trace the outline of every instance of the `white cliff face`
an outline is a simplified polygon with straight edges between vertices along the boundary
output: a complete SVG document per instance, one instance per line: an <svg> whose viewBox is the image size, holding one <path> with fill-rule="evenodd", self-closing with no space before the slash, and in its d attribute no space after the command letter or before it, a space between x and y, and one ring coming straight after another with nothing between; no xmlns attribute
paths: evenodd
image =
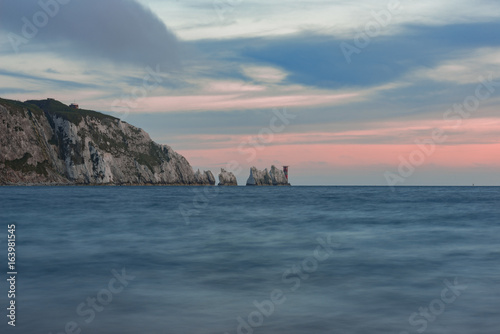
<svg viewBox="0 0 500 334"><path fill-rule="evenodd" d="M237 186L237 180L235 176L232 172L229 172L224 169L221 168L221 172L219 175L219 186Z"/></svg>
<svg viewBox="0 0 500 334"><path fill-rule="evenodd" d="M187 160L167 145L161 145L152 141L147 133L118 119L95 112L78 110L68 111L67 107L54 100L34 101L22 103L0 99L0 184L152 184L177 185L215 185L215 179L211 171L195 173Z"/></svg>
<svg viewBox="0 0 500 334"><path fill-rule="evenodd" d="M48 140L46 134L51 131L51 125L41 116L43 112L35 113L28 110L24 111L23 108L16 105L4 105L0 99L0 184L13 183L59 183L63 184L69 182L66 178L58 173L54 168L51 168L49 161L57 157L57 153L48 149ZM64 163L60 162L61 167Z"/></svg>
<svg viewBox="0 0 500 334"><path fill-rule="evenodd" d="M266 169L262 171L258 170L255 166L250 169L250 175L247 181L247 186L269 186L290 185L283 171L278 169L273 165L270 172Z"/></svg>

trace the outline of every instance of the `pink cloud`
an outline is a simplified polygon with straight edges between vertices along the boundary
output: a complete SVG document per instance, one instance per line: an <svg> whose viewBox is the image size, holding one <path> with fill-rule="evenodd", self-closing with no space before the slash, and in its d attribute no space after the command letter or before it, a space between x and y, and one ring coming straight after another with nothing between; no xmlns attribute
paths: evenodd
<svg viewBox="0 0 500 334"><path fill-rule="evenodd" d="M176 142L182 143L183 147L189 149L226 149L237 148L244 143L252 142L257 143L263 143L267 146L300 145L314 145L319 144L344 145L361 144L365 143L370 146L377 144L386 144L392 146L415 146L415 140L423 141L431 139L434 129L441 129L446 136L446 140L438 144L442 146L449 145L482 144L492 144L500 142L500 120L491 118L464 120L462 127L451 126L449 121L414 121L410 127L407 122L391 123L378 123L370 124L371 129L328 132L279 133L268 135L263 135L261 139L258 135L191 135L175 136Z"/></svg>
<svg viewBox="0 0 500 334"><path fill-rule="evenodd" d="M212 168L224 167L229 162L234 160L245 169L253 165L263 168L275 164L279 165L283 164L295 166L309 166L311 162L317 163L319 169L330 168L333 174L336 167L358 167L376 165L398 166L401 158L408 160L411 154L419 148L415 145L349 145L318 144L314 145L283 145L266 147L261 150L255 150L255 158L251 148L246 147L244 153L234 148L201 150L179 150L194 166L206 166ZM426 156L424 165L435 165L443 167L470 167L481 165L500 166L500 143L493 144L458 145L448 146L437 146L433 154Z"/></svg>

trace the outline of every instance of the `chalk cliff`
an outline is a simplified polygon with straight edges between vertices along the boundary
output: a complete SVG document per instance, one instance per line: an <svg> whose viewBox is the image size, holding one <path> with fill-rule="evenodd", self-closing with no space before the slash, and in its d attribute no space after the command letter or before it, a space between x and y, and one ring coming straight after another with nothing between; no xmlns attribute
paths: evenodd
<svg viewBox="0 0 500 334"><path fill-rule="evenodd" d="M250 175L247 181L246 186L271 186L290 185L283 171L277 168L273 165L270 171L267 170L267 168L262 171L257 169L255 166L250 169Z"/></svg>
<svg viewBox="0 0 500 334"><path fill-rule="evenodd" d="M53 99L21 102L0 99L0 184L46 184L135 185L149 184L154 185L215 185L215 178L211 172L194 172L188 161L170 147L153 142L146 132L116 118L93 111L71 108Z"/></svg>
<svg viewBox="0 0 500 334"><path fill-rule="evenodd" d="M229 172L224 169L221 168L221 172L219 175L219 186L237 186L237 180L235 176L232 172Z"/></svg>

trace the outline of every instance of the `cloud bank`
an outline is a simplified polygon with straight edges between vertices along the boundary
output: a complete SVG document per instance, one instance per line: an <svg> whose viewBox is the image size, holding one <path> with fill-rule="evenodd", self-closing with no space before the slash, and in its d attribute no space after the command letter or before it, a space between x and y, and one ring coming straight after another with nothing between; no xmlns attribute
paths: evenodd
<svg viewBox="0 0 500 334"><path fill-rule="evenodd" d="M161 64L165 67L172 67L178 65L178 57L179 43L176 37L156 15L135 0L40 0L0 0L0 30L4 34L3 52L9 52L5 47L12 46L10 52L35 52L49 50L65 56L77 57L84 59L91 57L95 59L103 59L118 63L130 63L144 65L152 65Z"/></svg>

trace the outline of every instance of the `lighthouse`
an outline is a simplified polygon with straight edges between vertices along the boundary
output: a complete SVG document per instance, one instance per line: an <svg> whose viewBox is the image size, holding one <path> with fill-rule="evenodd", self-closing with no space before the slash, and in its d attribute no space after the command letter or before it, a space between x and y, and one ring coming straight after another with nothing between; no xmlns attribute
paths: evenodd
<svg viewBox="0 0 500 334"><path fill-rule="evenodd" d="M290 166L283 166L283 171L288 182L288 167Z"/></svg>

